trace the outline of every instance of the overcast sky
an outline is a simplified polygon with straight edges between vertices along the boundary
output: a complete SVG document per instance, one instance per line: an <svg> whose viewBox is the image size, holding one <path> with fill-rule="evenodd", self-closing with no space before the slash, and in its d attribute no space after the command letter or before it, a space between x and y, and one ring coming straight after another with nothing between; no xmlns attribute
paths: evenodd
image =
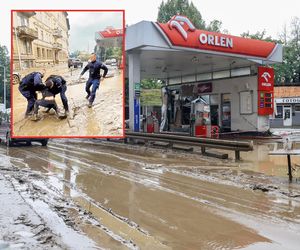
<svg viewBox="0 0 300 250"><path fill-rule="evenodd" d="M122 28L123 24L123 12L68 12L69 16L70 26L70 40L69 38L70 46L70 53L76 50L83 51L93 52L93 49L95 45L95 32L103 30L108 26L112 26L116 28Z"/></svg>
<svg viewBox="0 0 300 250"><path fill-rule="evenodd" d="M300 0L285 0L283 1L271 0L195 0L193 2L200 11L205 21L208 22L214 19L222 20L223 24L223 29L227 29L232 35L239 35L244 32L249 30L251 32L266 30L268 35L277 38L284 25L288 25L294 15L300 17ZM0 44L10 45L10 10L13 9L125 9L126 24L133 24L142 20L156 21L158 8L162 0L90 0L86 1L68 0L53 0L49 1L33 0L9 0L7 1L1 1L0 15L1 21L0 20L1 29ZM85 18L83 20L77 19L82 25L97 22L97 19ZM87 48L87 43L82 46ZM81 39L80 35L77 39Z"/></svg>

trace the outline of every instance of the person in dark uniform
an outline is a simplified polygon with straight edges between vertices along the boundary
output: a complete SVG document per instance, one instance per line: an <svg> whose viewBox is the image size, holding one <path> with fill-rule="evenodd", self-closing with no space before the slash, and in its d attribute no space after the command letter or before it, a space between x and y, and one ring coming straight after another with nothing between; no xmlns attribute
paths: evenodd
<svg viewBox="0 0 300 250"><path fill-rule="evenodd" d="M44 69L39 72L33 72L25 76L21 81L19 86L19 90L23 96L27 99L28 104L27 105L25 116L26 117L32 114L35 102L37 99L37 91L41 91L45 89L45 85L43 84L42 79L45 73Z"/></svg>
<svg viewBox="0 0 300 250"><path fill-rule="evenodd" d="M86 98L90 101L88 107L92 107L96 94L97 89L99 88L101 75L100 72L101 69L104 70L103 76L101 77L105 78L107 74L108 70L108 69L105 64L104 64L96 59L96 54L92 53L90 59L90 61L85 67L82 71L79 77L79 80L88 69L89 71L89 78L87 82L86 81L86 86L85 91L86 89L87 94ZM92 87L92 91L90 91L91 86Z"/></svg>
<svg viewBox="0 0 300 250"><path fill-rule="evenodd" d="M68 100L65 93L66 93L67 89L66 80L62 77L58 75L51 75L46 79L45 84L47 86L47 90L55 96L55 95L60 94L61 100L63 104L65 111L66 116L69 112Z"/></svg>

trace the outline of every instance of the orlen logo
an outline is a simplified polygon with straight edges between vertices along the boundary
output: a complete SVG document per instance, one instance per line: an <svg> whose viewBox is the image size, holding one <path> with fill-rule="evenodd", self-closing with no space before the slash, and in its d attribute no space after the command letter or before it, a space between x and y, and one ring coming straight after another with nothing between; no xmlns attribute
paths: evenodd
<svg viewBox="0 0 300 250"><path fill-rule="evenodd" d="M265 72L260 76L264 78L267 83L271 77L271 75L267 72Z"/></svg>
<svg viewBox="0 0 300 250"><path fill-rule="evenodd" d="M187 31L192 31L192 32L196 30L194 26L188 18L184 16L173 16L168 23L171 30L174 28L178 31L186 41L188 36ZM184 27L186 23L187 28L185 29Z"/></svg>
<svg viewBox="0 0 300 250"><path fill-rule="evenodd" d="M262 82L262 86L270 87L271 85L271 83L269 83L269 79L271 79L271 75L269 74L270 73L265 71L261 76L261 77L265 79L266 82Z"/></svg>

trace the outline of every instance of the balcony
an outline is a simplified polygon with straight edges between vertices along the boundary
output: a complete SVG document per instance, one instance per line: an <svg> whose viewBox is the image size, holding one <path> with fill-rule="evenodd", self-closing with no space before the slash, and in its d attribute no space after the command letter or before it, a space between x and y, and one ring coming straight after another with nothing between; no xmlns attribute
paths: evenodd
<svg viewBox="0 0 300 250"><path fill-rule="evenodd" d="M57 50L61 50L62 48L62 44L60 43L53 43L53 49Z"/></svg>
<svg viewBox="0 0 300 250"><path fill-rule="evenodd" d="M37 31L26 26L18 26L17 29L17 33L19 34L17 34L20 39L27 39L25 38L32 40L34 40L38 38L38 33Z"/></svg>
<svg viewBox="0 0 300 250"><path fill-rule="evenodd" d="M23 12L19 12L24 16L25 16L29 18L37 14L36 13L35 11L21 11Z"/></svg>
<svg viewBox="0 0 300 250"><path fill-rule="evenodd" d="M56 38L62 38L63 36L62 35L62 31L58 29L54 29L53 32L53 36Z"/></svg>

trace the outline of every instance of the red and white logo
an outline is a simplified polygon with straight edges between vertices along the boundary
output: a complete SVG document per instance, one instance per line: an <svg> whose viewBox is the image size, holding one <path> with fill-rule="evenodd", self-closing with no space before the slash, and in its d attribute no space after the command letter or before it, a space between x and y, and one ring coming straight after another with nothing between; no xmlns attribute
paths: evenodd
<svg viewBox="0 0 300 250"><path fill-rule="evenodd" d="M267 83L271 77L270 73L265 71L265 72L260 76L264 78Z"/></svg>
<svg viewBox="0 0 300 250"><path fill-rule="evenodd" d="M273 68L260 66L259 68L258 66L258 90L263 91L273 91L274 81L274 70Z"/></svg>
<svg viewBox="0 0 300 250"><path fill-rule="evenodd" d="M188 18L184 16L173 16L168 23L171 30L174 28L178 31L185 40L187 40L188 35L187 31L194 31L196 30L194 26Z"/></svg>

